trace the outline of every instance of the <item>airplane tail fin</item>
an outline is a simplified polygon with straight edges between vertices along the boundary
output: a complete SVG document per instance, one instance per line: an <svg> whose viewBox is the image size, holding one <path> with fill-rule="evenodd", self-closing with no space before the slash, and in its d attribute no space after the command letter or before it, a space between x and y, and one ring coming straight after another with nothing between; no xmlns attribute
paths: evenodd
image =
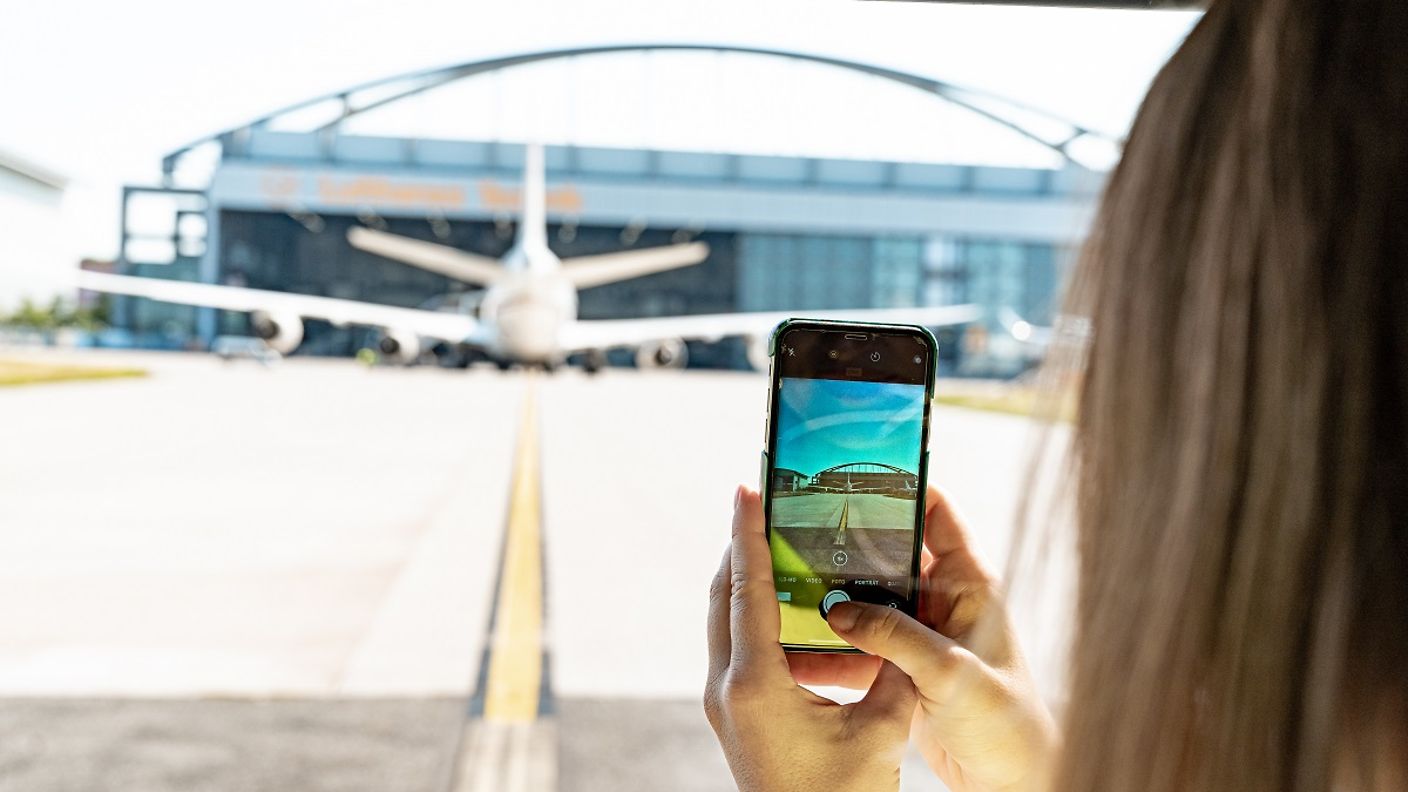
<svg viewBox="0 0 1408 792"><path fill-rule="evenodd" d="M522 208L518 230L518 246L526 249L547 250L544 148L539 142L526 143L524 150L524 167L522 191ZM528 261L547 260L529 256Z"/></svg>

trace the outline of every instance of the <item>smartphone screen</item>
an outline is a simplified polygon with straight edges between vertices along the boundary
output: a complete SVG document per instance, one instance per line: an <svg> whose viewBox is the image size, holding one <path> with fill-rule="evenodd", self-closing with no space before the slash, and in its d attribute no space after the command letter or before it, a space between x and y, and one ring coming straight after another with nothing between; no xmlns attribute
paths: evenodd
<svg viewBox="0 0 1408 792"><path fill-rule="evenodd" d="M768 530L781 617L781 643L791 648L827 651L845 650L850 646L829 628L824 614L838 601L855 600L878 603L913 613L922 516L933 346L931 336L917 328L799 322L783 326L775 346L766 487Z"/></svg>

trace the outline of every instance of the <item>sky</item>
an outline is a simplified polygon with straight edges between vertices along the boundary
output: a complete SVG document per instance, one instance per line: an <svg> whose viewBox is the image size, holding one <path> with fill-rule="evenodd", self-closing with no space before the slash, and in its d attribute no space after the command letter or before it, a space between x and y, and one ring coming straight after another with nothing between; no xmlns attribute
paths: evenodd
<svg viewBox="0 0 1408 792"><path fill-rule="evenodd" d="M605 43L672 41L740 44L808 51L896 67L993 92L1118 135L1128 124L1149 81L1197 18L1195 13L1110 11L832 0L516 0L512 3L355 0L248 0L219 3L187 0L7 2L0 44L0 148L59 172L71 179L64 212L72 231L64 243L74 256L115 256L120 185L155 183L164 153L282 106L392 74L526 50ZM917 92L831 69L700 56L673 66L648 55L533 69L470 85L358 123L360 133L462 135L520 139L525 133L586 143L873 157L891 152L900 158L1029 160L1032 152L983 152L981 134L938 134L933 127L964 127Z"/></svg>
<svg viewBox="0 0 1408 792"><path fill-rule="evenodd" d="M835 465L856 462L888 464L916 474L919 460L925 387L918 385L818 379L784 378L782 382L775 467L791 469L810 476Z"/></svg>

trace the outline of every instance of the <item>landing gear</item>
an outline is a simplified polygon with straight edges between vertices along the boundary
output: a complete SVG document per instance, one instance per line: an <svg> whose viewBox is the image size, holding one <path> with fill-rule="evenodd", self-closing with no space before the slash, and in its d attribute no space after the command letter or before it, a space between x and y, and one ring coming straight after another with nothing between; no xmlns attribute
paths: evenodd
<svg viewBox="0 0 1408 792"><path fill-rule="evenodd" d="M584 372L590 375L598 374L606 365L607 362L605 353L599 350L590 350L584 354L582 365Z"/></svg>
<svg viewBox="0 0 1408 792"><path fill-rule="evenodd" d="M445 344L439 344L431 350L436 364L443 368L468 369L475 361L478 356L477 352L466 345L452 346Z"/></svg>
<svg viewBox="0 0 1408 792"><path fill-rule="evenodd" d="M508 359L496 358L493 362L499 371L503 372L507 372L511 370L512 364Z"/></svg>

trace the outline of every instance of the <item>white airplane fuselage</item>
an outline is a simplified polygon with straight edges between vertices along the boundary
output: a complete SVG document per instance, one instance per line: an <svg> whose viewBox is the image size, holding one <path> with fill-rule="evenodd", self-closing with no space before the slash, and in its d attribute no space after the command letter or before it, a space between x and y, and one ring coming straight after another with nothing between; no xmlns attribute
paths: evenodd
<svg viewBox="0 0 1408 792"><path fill-rule="evenodd" d="M559 330L577 319L578 303L577 290L563 272L560 260L545 246L518 244L504 257L503 263L508 273L502 280L488 287L479 309L479 318L491 331L487 346L490 353L499 359L532 364L557 364L564 359Z"/></svg>

